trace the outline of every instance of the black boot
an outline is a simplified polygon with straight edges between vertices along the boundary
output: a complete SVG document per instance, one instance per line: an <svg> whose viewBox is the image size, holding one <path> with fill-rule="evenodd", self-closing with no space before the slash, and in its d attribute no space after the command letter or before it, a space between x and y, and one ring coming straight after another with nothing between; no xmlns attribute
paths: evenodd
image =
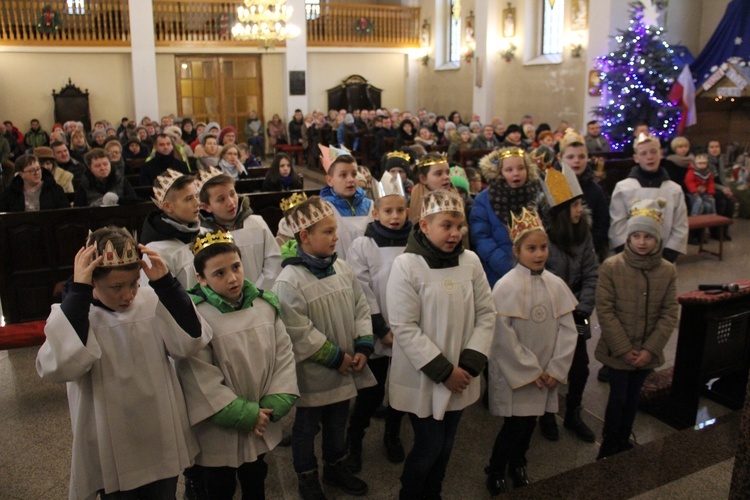
<svg viewBox="0 0 750 500"><path fill-rule="evenodd" d="M583 441L591 443L595 441L595 436L593 432L583 421L580 416L581 410L581 406L573 408L567 408L566 415L564 421L564 427L571 430Z"/></svg>
<svg viewBox="0 0 750 500"><path fill-rule="evenodd" d="M199 467L193 466L184 471L185 486L184 497L183 495L184 500L208 500L208 493Z"/></svg>
<svg viewBox="0 0 750 500"><path fill-rule="evenodd" d="M496 472L491 470L490 467L485 467L485 473L487 474L486 483L486 487L490 495L494 497L509 491L505 480L505 476L504 472Z"/></svg>
<svg viewBox="0 0 750 500"><path fill-rule="evenodd" d="M559 432L556 420L555 413L545 412L543 416L539 417L539 426L543 437L551 441L559 441Z"/></svg>
<svg viewBox="0 0 750 500"><path fill-rule="evenodd" d="M347 438L346 438L348 449L348 455L343 460L343 462L346 467L352 474L356 474L360 472L362 468L362 443L364 436L364 432L360 432L354 431L350 428L347 432Z"/></svg>
<svg viewBox="0 0 750 500"><path fill-rule="evenodd" d="M603 438L601 446L598 454L596 460L600 460L605 459L616 454L620 451L620 446L618 440L611 438L609 438L605 435Z"/></svg>
<svg viewBox="0 0 750 500"><path fill-rule="evenodd" d="M366 494L368 490L368 485L362 480L353 475L351 471L344 464L342 460L334 464L324 464L323 481L325 484L336 487L348 494L356 496L362 496Z"/></svg>
<svg viewBox="0 0 750 500"><path fill-rule="evenodd" d="M509 474L511 477L513 483L514 489L521 488L530 484L529 479L527 475L525 465L520 464L516 465L511 464L509 468Z"/></svg>
<svg viewBox="0 0 750 500"><path fill-rule="evenodd" d="M316 470L306 473L298 474L298 490L303 500L327 500L322 490L319 480L318 471Z"/></svg>
<svg viewBox="0 0 750 500"><path fill-rule="evenodd" d="M383 440L386 450L386 455L388 460L393 463L399 463L403 462L405 458L405 454L403 446L400 440L400 419L394 419L390 415L386 417L385 426L385 431Z"/></svg>

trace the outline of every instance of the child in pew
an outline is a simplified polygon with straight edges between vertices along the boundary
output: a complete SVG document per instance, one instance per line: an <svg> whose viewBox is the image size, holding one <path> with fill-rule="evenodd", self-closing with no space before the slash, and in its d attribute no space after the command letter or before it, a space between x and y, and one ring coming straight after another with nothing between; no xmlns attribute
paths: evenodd
<svg viewBox="0 0 750 500"><path fill-rule="evenodd" d="M265 221L259 216L253 214L249 203L250 198L245 196L240 200L236 191L234 179L214 168L200 172L201 184L199 196L201 205L200 220L201 226L212 233L219 230L231 231L236 245L242 253L242 261L245 277L261 289L270 289L281 270L281 254L280 249Z"/></svg>
<svg viewBox="0 0 750 500"><path fill-rule="evenodd" d="M303 499L319 499L324 497L318 477L318 466L315 454L315 438L322 424L323 482L336 487L349 494L359 496L367 494L368 484L353 475L343 462L346 454L345 432L350 400L356 396L358 389L375 385L376 381L367 365L367 359L374 349L370 311L364 292L351 267L335 255L337 222L333 206L318 197L312 197L295 207L286 218L296 238L282 247L283 269L273 289L280 301L282 319L291 338L295 355L300 393L292 435L293 460L299 483L299 491Z"/></svg>
<svg viewBox="0 0 750 500"><path fill-rule="evenodd" d="M291 159L286 153L277 153L274 158L267 174L264 180L262 190L265 191L289 191L302 189L302 181L300 177L293 168Z"/></svg>
<svg viewBox="0 0 750 500"><path fill-rule="evenodd" d="M237 143L240 153L240 160L246 169L261 167L262 165L260 161L252 153L250 149L246 143Z"/></svg>
<svg viewBox="0 0 750 500"><path fill-rule="evenodd" d="M464 409L478 400L480 393L479 376L487 363L495 324L490 287L478 257L462 246L462 227L465 222L462 199L453 191L436 190L423 197L422 217L409 236L404 253L395 259L387 284L387 312L394 338L389 389L390 406L408 414L414 431L414 444L405 461L402 475L400 499L439 498L457 429Z"/></svg>
<svg viewBox="0 0 750 500"><path fill-rule="evenodd" d="M674 265L663 258L663 216L667 201L663 199L645 199L636 201L631 207L626 229L627 237L623 252L609 258L602 264L596 291L596 308L601 330L601 337L595 351L596 359L609 367L610 392L606 410L602 442L597 459L602 459L632 448L629 440L637 411L641 387L650 372L664 363L663 349L677 325L678 307L676 292L676 270Z"/></svg>
<svg viewBox="0 0 750 500"><path fill-rule="evenodd" d="M264 460L265 454L275 448L281 440L280 419L288 413L298 396L294 358L290 339L279 316L279 301L271 291L259 289L245 277L242 261L244 257L230 233L219 230L197 238L193 247L194 265L200 283L188 291L199 313L215 332L211 343L194 356L177 362L176 368L184 392L189 417L200 446L195 465L186 476L186 490L198 498L231 499L239 479L243 498L265 498L265 481L268 467Z"/></svg>
<svg viewBox="0 0 750 500"><path fill-rule="evenodd" d="M710 214L716 214L716 204L715 197L716 191L714 175L708 167L708 156L705 154L697 154L694 163L685 176L684 183L690 202L690 216Z"/></svg>
<svg viewBox="0 0 750 500"><path fill-rule="evenodd" d="M515 490L530 484L526 471L526 456L537 419L547 412L556 413L558 409L557 385L566 381L576 346L578 335L573 317L577 301L564 280L545 270L548 253L548 239L538 214L523 207L520 216L511 215L510 235L517 264L494 285L492 293L497 319L489 365L489 409L494 416L504 416L503 425L496 438L487 472L486 487L492 497L508 491L505 481L506 470L510 474Z"/></svg>
<svg viewBox="0 0 750 500"><path fill-rule="evenodd" d="M182 469L191 465L199 448L191 431L182 391L168 356L177 359L189 357L204 347L211 339L211 329L197 314L187 294L171 274L157 252L140 244L141 253L149 258L150 265L139 258L136 243L128 231L120 228L106 227L89 234L86 245L76 254L73 277L65 284L62 304L54 304L45 328L46 339L37 356L37 371L44 380L67 383L73 434L70 498L93 498L99 493L102 499L138 498L174 499L178 475ZM151 287L137 288L141 269L150 281Z"/></svg>
<svg viewBox="0 0 750 500"><path fill-rule="evenodd" d="M364 236L355 239L349 250L349 263L362 286L370 306L373 332L376 338L375 351L368 361L368 365L374 374L378 384L358 391L347 434L348 453L347 466L355 473L361 470L362 441L373 415L384 399L393 338L389 325L386 302L386 287L393 262L403 251L412 228L411 222L407 220L408 207L401 178L386 171L380 182L373 182L374 203L373 214L374 221L368 224ZM404 450L400 440L400 428L404 413L389 406L387 411L383 441L389 462L398 463L404 461Z"/></svg>
<svg viewBox="0 0 750 500"><path fill-rule="evenodd" d="M347 150L319 145L322 155L321 161L326 172L326 180L327 186L321 190L320 197L335 206L338 226L338 242L336 247L337 257L346 260L346 253L354 240L364 234L366 226L372 221L371 209L373 201L367 198L365 190L357 186L358 169L356 161Z"/></svg>
<svg viewBox="0 0 750 500"><path fill-rule="evenodd" d="M200 205L198 184L195 178L172 170L167 170L164 175L158 176L154 184L152 200L159 209L146 216L141 233L142 244L159 252L170 271L186 290L197 283L196 275L193 266L193 257L189 246L202 231L199 220Z"/></svg>

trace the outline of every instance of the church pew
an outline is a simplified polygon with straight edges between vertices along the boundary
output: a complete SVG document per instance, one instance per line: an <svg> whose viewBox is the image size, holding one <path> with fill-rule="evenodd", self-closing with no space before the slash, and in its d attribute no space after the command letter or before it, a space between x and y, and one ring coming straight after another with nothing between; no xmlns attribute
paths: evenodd
<svg viewBox="0 0 750 500"><path fill-rule="evenodd" d="M32 212L0 213L0 302L6 323L16 323L44 319L48 316L52 302L55 285L71 276L74 257L83 244L89 230L113 224L139 232L147 215L155 209L152 202L124 206L73 208ZM283 214L279 206L281 200L291 195L290 191L248 194L251 207L256 215L263 217L274 235ZM318 195L319 189L305 190L307 196Z"/></svg>
<svg viewBox="0 0 750 500"><path fill-rule="evenodd" d="M478 168L479 162L483 157L491 153L494 150L465 150L459 152L459 163L461 167L465 168L469 166L476 168Z"/></svg>

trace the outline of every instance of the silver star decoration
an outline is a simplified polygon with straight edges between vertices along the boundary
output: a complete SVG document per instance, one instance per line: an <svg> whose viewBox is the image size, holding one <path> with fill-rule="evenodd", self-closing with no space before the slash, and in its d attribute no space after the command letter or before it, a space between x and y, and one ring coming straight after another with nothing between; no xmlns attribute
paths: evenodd
<svg viewBox="0 0 750 500"><path fill-rule="evenodd" d="M645 26L650 27L659 27L659 21L658 23L659 13L658 8L653 0L642 0L643 9L642 22Z"/></svg>
<svg viewBox="0 0 750 500"><path fill-rule="evenodd" d="M737 45L741 45L742 43L742 37L738 36L739 37L736 37L734 42L736 46Z"/></svg>

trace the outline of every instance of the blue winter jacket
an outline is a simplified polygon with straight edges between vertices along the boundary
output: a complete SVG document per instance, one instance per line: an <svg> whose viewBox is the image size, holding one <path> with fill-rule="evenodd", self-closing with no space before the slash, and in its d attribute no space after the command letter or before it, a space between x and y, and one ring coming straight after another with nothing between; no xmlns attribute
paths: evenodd
<svg viewBox="0 0 750 500"><path fill-rule="evenodd" d="M337 209L341 216L365 216L370 213L372 206L372 200L368 199L364 190L358 187L355 193L351 203L347 200L338 196L330 186L325 186L320 193L320 197L329 202Z"/></svg>
<svg viewBox="0 0 750 500"><path fill-rule="evenodd" d="M489 190L485 189L476 196L469 218L470 239L474 250L479 256L491 287L503 276L512 269L514 261L510 236L506 227L499 219L491 207L489 199Z"/></svg>

